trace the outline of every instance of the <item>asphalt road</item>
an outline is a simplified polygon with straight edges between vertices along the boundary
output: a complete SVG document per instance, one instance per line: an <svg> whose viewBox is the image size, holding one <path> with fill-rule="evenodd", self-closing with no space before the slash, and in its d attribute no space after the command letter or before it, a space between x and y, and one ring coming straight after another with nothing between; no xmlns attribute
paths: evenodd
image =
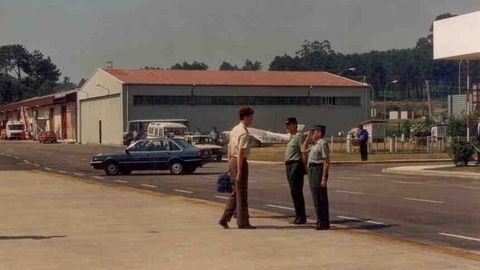
<svg viewBox="0 0 480 270"><path fill-rule="evenodd" d="M421 243L480 251L480 180L459 178L389 175L381 173L383 168L396 166L395 164L377 165L364 164L360 165L332 165L329 184L330 214L333 225L340 225L352 229L366 230L375 234L379 234ZM118 147L66 144L42 144L30 142L4 142L0 143L0 179L2 170L15 170L36 169L58 174L70 175L88 181L98 181L113 185L126 185L131 187L221 202L225 202L227 195L215 192L216 177L227 169L227 162L208 164L191 175L172 176L166 171L134 172L130 175L106 176L103 171L90 168L89 161L93 154L101 152L123 151ZM283 165L250 164L249 206L290 216L294 213ZM308 213L313 216L313 207L307 181L305 181L304 191ZM211 222L217 226L215 221Z"/></svg>

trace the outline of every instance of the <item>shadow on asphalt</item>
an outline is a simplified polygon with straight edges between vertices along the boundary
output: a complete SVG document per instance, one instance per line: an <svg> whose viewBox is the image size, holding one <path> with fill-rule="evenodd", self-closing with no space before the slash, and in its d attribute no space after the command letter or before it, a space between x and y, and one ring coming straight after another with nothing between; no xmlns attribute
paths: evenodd
<svg viewBox="0 0 480 270"><path fill-rule="evenodd" d="M154 176L159 175L174 176L176 176L172 174L168 172L163 172L146 173L139 172L135 173L131 173L127 175L120 175L125 177L132 176ZM204 172L201 172L197 173L187 174L177 175L177 176L181 176L208 175L218 175L226 173L224 172L214 172L208 173ZM114 175L108 175L104 174L101 176L114 177L116 176Z"/></svg>
<svg viewBox="0 0 480 270"><path fill-rule="evenodd" d="M264 225L257 225L256 228L259 229L265 229L282 230L286 230L290 229L292 230L309 229L315 229L315 226L306 225L296 226L292 225L286 226L282 226Z"/></svg>
<svg viewBox="0 0 480 270"><path fill-rule="evenodd" d="M0 241L3 240L46 240L54 238L64 238L68 236L62 235L60 236L0 236Z"/></svg>
<svg viewBox="0 0 480 270"><path fill-rule="evenodd" d="M376 230L399 226L395 224L365 224L365 221L361 220L335 220L337 221L332 221L331 224L344 225L348 226L348 228L340 228L338 229L349 230L353 229L372 230Z"/></svg>

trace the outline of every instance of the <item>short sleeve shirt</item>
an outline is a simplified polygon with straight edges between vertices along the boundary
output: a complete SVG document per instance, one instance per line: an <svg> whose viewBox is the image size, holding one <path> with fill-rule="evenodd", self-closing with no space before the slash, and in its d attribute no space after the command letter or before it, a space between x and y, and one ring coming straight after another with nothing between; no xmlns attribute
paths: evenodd
<svg viewBox="0 0 480 270"><path fill-rule="evenodd" d="M328 159L329 157L329 147L328 142L324 139L322 138L317 141L311 148L308 158L308 163L322 164L324 159Z"/></svg>
<svg viewBox="0 0 480 270"><path fill-rule="evenodd" d="M301 160L301 147L304 141L304 136L300 133L296 133L290 137L289 141L286 148L285 155L285 161L297 161Z"/></svg>
<svg viewBox="0 0 480 270"><path fill-rule="evenodd" d="M240 148L241 149L245 149L245 153L244 158L248 158L250 147L250 137L247 128L241 123L238 124L238 125L233 128L230 132L229 137L229 149L232 156L237 157L238 157Z"/></svg>

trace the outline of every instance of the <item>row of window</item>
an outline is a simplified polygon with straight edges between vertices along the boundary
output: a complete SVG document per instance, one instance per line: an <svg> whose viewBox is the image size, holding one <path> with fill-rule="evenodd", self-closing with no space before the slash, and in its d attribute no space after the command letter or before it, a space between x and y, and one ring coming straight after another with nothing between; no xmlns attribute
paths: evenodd
<svg viewBox="0 0 480 270"><path fill-rule="evenodd" d="M133 106L178 105L248 105L252 106L257 105L302 105L306 106L319 105L336 105L359 106L361 105L360 97L286 97L264 96L161 96L137 95L133 97Z"/></svg>

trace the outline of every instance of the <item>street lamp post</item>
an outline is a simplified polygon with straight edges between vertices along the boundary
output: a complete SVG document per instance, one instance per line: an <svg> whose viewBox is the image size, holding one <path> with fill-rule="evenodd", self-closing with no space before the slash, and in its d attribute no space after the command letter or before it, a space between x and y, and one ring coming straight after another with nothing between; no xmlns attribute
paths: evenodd
<svg viewBox="0 0 480 270"><path fill-rule="evenodd" d="M392 81L386 84L386 85L384 89L384 120L386 120L387 109L386 102L386 91L388 87L390 84L394 84L398 82L398 80L393 80L395 81Z"/></svg>

